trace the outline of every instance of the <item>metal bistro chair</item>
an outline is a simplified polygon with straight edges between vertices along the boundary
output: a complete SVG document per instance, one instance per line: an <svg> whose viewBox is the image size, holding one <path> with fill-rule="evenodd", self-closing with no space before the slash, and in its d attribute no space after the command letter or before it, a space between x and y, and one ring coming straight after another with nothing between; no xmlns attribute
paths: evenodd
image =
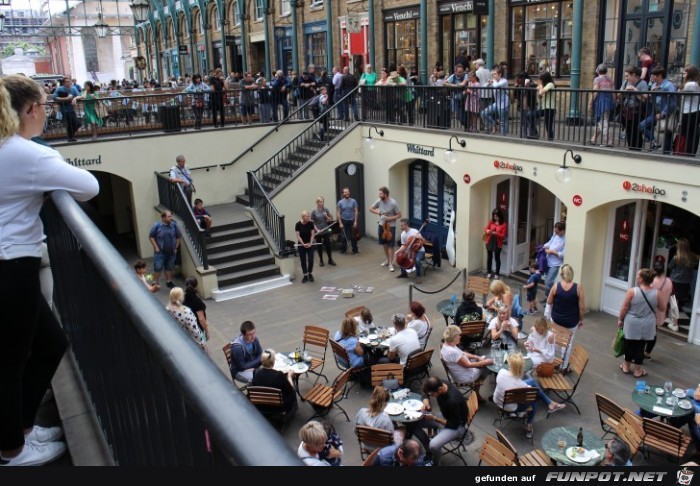
<svg viewBox="0 0 700 486"><path fill-rule="evenodd" d="M393 445L393 434L389 431L373 427L360 425L355 425L355 432L360 449L361 459L365 460L373 451L389 445Z"/></svg>
<svg viewBox="0 0 700 486"><path fill-rule="evenodd" d="M357 383L363 374L369 373L369 366L363 366L355 368L350 367L350 359L346 349L336 341L332 339L329 339L337 367L342 371L350 371L349 379L352 383L345 393L348 393Z"/></svg>
<svg viewBox="0 0 700 486"><path fill-rule="evenodd" d="M647 450L647 459L649 456L649 448L676 458L678 465L686 453L691 443L691 438L680 429L671 425L644 417L642 420L642 425L644 433L643 443Z"/></svg>
<svg viewBox="0 0 700 486"><path fill-rule="evenodd" d="M431 360L434 349L416 352L408 356L404 370L404 383L410 385L413 381L420 380L428 376L431 366Z"/></svg>
<svg viewBox="0 0 700 486"><path fill-rule="evenodd" d="M580 416L580 410L573 400L573 398L589 361L589 355L581 345L575 345L573 349L569 363L570 372L565 375L559 373L555 373L550 377L539 377L538 380L541 387L547 392L552 392L564 402L570 403L577 411ZM549 418L550 411L547 415Z"/></svg>
<svg viewBox="0 0 700 486"><path fill-rule="evenodd" d="M467 350L471 352L474 352L483 346L485 333L487 325L485 320L479 320L477 321L470 321L456 324L460 327L461 332L460 341L460 346L463 350Z"/></svg>
<svg viewBox="0 0 700 486"><path fill-rule="evenodd" d="M617 422L614 429L614 433L630 447L630 459L632 459L642 447L644 440L645 434L641 418L628 409L623 409L623 413Z"/></svg>
<svg viewBox="0 0 700 486"><path fill-rule="evenodd" d="M311 357L308 373L316 375L315 385L321 377L328 383L328 379L322 372L325 366L327 346L329 339L329 330L318 326L307 325L304 329L303 342L303 351Z"/></svg>
<svg viewBox="0 0 700 486"><path fill-rule="evenodd" d="M516 466L516 458L514 453L496 439L487 435L480 452L479 466L483 463L488 466Z"/></svg>
<svg viewBox="0 0 700 486"><path fill-rule="evenodd" d="M385 364L378 364L372 365L370 369L371 379L371 383L373 387L378 386L383 386L384 380L391 379L397 379L399 386L402 386L404 382L404 367L399 363L387 363Z"/></svg>
<svg viewBox="0 0 700 486"><path fill-rule="evenodd" d="M348 414L339 404L346 396L346 387L351 372L349 369L344 371L336 378L331 386L320 383L317 383L304 395L303 400L310 404L315 411L315 414L310 419L327 416L335 406L340 410L338 414L342 413L348 422L350 421Z"/></svg>
<svg viewBox="0 0 700 486"><path fill-rule="evenodd" d="M473 434L470 430L470 426L475 416L479 409L479 406L477 394L473 392L469 396L466 401L468 409L468 414L464 432L458 439L455 439L445 444L442 449L445 453L455 455L466 467L467 465L466 459L462 456L462 451L466 452L466 445L470 443L473 439Z"/></svg>
<svg viewBox="0 0 700 486"><path fill-rule="evenodd" d="M469 275L467 282L467 288L482 296L482 308L486 304L490 290L490 280L485 277L481 277L473 275Z"/></svg>
<svg viewBox="0 0 700 486"><path fill-rule="evenodd" d="M504 394L503 407L498 407L498 414L493 423L495 426L497 422L502 431L503 429L503 419L518 421L525 423L527 420L528 411L515 412L507 411L506 407L511 404L515 405L528 404L534 403L537 399L538 390L534 387L525 387L506 390Z"/></svg>
<svg viewBox="0 0 700 486"><path fill-rule="evenodd" d="M460 392L464 397L476 388L476 386L483 384L483 380L478 379L473 382L469 383L465 382L457 382L452 375L446 362L441 358L439 358L445 371L446 376L449 382L451 382Z"/></svg>
<svg viewBox="0 0 700 486"><path fill-rule="evenodd" d="M261 386L248 386L246 390L249 399L264 416L270 420L276 419L280 422L281 430L283 433L292 417L285 411L282 392L280 389Z"/></svg>

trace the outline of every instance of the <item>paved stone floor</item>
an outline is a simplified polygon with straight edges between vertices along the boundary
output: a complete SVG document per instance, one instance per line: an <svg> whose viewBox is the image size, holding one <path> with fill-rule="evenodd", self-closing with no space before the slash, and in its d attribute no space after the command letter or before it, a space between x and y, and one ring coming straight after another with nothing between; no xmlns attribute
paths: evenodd
<svg viewBox="0 0 700 486"><path fill-rule="evenodd" d="M388 324L393 313L409 313L409 280L395 278L396 274L379 265L383 258L382 250L375 240L365 238L359 243L360 255L334 255L337 266L314 267L315 282L302 284L299 278L293 284L283 288L223 302L207 301L211 330L209 345L210 355L226 376L230 377L221 348L226 342L237 335L240 323L246 319L255 322L262 345L280 351L291 351L300 345L304 326L309 324L327 327L333 333L338 329L346 309L361 305L369 306L378 324ZM526 452L539 445L542 434L551 428L564 425L577 425L602 436L594 394L603 393L624 407L635 408L630 395L636 381L631 375L624 375L618 368L621 359L613 357L610 346L616 327L616 317L591 310L586 317L584 327L577 333L576 342L584 347L590 355L590 361L574 399L583 413L579 416L571 406L546 418L541 403L535 424L534 446L525 438L520 423L508 423L504 431L520 452ZM685 342L661 334L652 360L644 365L650 374L646 378L647 383L656 384L671 378L675 386L694 387L700 380L696 364L697 348ZM458 271L443 260L442 267L428 272L419 288L414 289L413 298L423 303L435 328L427 348L434 348L432 373L445 377L439 361L439 347L446 320L435 308L438 302L454 294L461 295L462 277L451 283ZM479 450L486 435L495 435L493 422L497 412L493 403L486 403L479 410L471 427L476 437L464 455L470 466L478 463ZM344 442L344 465L360 465L361 461L353 424L340 415L331 417ZM314 414L309 404L300 402L298 414L283 434L285 442L296 451L299 441L297 433L300 426ZM354 285L375 287L371 294L357 294L352 298L339 297L336 301L322 300L323 293L318 290L323 286L350 287ZM342 405L353 420L355 413L369 400L370 390L355 386ZM332 380L339 373L329 345L324 373ZM665 457L653 454L649 460L638 457L634 464L668 464ZM485 397L493 391L494 377L489 377L482 392ZM313 383L302 378L299 385L303 394ZM525 316L525 329L529 330L535 316ZM155 295L165 303L167 296L167 288ZM455 459L447 456L443 465L461 464ZM517 293L520 284L510 281ZM598 289L585 289L590 294Z"/></svg>

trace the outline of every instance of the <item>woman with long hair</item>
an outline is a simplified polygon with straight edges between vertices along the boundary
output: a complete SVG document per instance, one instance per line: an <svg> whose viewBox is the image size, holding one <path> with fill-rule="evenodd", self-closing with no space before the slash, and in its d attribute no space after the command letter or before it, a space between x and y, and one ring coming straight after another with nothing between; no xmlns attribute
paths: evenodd
<svg viewBox="0 0 700 486"><path fill-rule="evenodd" d="M315 199L316 207L310 213L310 217L316 232L315 241L318 247L319 264L322 268L324 266L323 255L324 248L327 255L328 264L332 266L337 266L332 257L331 236L331 224L334 223L333 217L329 209L325 207L325 201L324 197L320 196Z"/></svg>
<svg viewBox="0 0 700 486"><path fill-rule="evenodd" d="M537 368L540 363L549 363L553 362L555 353L555 337L553 332L550 328L548 321L544 317L540 317L535 320L535 324L531 329L527 339L525 343L525 347L533 363L533 368Z"/></svg>
<svg viewBox="0 0 700 486"><path fill-rule="evenodd" d="M598 143L598 136L600 136L600 145L609 147L613 145L612 138L609 134L609 124L611 112L614 110L615 104L614 96L612 92L614 89L614 82L607 74L607 66L601 63L596 69L596 77L594 80L593 88L594 92L591 97L590 106L595 116L596 126L590 142L594 144Z"/></svg>
<svg viewBox="0 0 700 486"><path fill-rule="evenodd" d="M395 444L401 444L405 435L405 430L395 428L394 423L384 410L390 398L389 390L381 386L375 386L369 401L368 406L360 409L355 418L356 425L367 426L392 432Z"/></svg>
<svg viewBox="0 0 700 486"><path fill-rule="evenodd" d="M624 362L619 365L620 370L625 374L633 373L634 377L639 378L647 375L647 371L642 368L644 353L647 342L654 339L656 335L656 312L662 310L659 303L658 292L652 285L655 274L653 270L646 268L637 271L636 281L637 285L628 290L622 303L619 314L618 327L623 328L625 341Z"/></svg>
<svg viewBox="0 0 700 486"><path fill-rule="evenodd" d="M206 311L206 305L197 292L198 281L196 277L191 276L186 279L185 284L185 295L183 303L186 306L193 312L197 320L197 323L204 335L205 340L209 340L209 326Z"/></svg>
<svg viewBox="0 0 700 486"><path fill-rule="evenodd" d="M569 345L562 359L561 370L568 370L569 358L574 345L574 340L577 330L583 326L585 310L584 290L581 284L574 282L574 272L572 268L569 264L565 264L560 267L560 272L561 281L552 287L547 298L547 305L550 309L550 312L545 311L545 318L549 314L553 322L558 325L567 329L570 333L570 338Z"/></svg>
<svg viewBox="0 0 700 486"><path fill-rule="evenodd" d="M92 140L97 139L97 128L103 125L103 121L96 111L96 106L98 102L98 90L91 81L85 81L83 88L83 95L73 98L72 102L75 106L79 100L83 100L84 117L83 121L85 125L90 125L92 134Z"/></svg>
<svg viewBox="0 0 700 486"><path fill-rule="evenodd" d="M556 87L549 71L544 71L540 73L536 82L537 86L537 96L539 100L539 109L530 112L530 119L528 123L530 127L530 133L527 138L535 139L539 138L536 123L536 119L540 117L544 117L544 124L548 140L552 141L554 137L554 125L556 109L556 102L554 92Z"/></svg>
<svg viewBox="0 0 700 486"><path fill-rule="evenodd" d="M501 253L504 241L507 235L507 224L504 220L503 213L500 208L496 208L492 211L490 220L484 229L484 240L487 252L487 268L488 278L494 278L498 279L500 277L501 261ZM494 259L495 261L495 273L492 271Z"/></svg>
<svg viewBox="0 0 700 486"><path fill-rule="evenodd" d="M334 336L334 340L338 342L346 351L350 360L349 366L355 368L364 366L365 362L364 351L358 339L357 322L354 318L345 317L341 323L341 326Z"/></svg>
<svg viewBox="0 0 700 486"><path fill-rule="evenodd" d="M668 265L669 277L673 283L674 289L679 309L682 310L684 305L690 302L691 298L690 294L691 282L694 277L693 273L698 267L699 258L692 250L688 238L682 237L677 242L675 255L670 260Z"/></svg>
<svg viewBox="0 0 700 486"><path fill-rule="evenodd" d="M489 290L492 296L486 303L485 307L486 313L486 320L489 321L493 319L496 315L497 309L500 305L507 305L509 309L513 307L514 296L512 290L506 283L501 280L495 280L490 283Z"/></svg>
<svg viewBox="0 0 700 486"><path fill-rule="evenodd" d="M34 425L41 401L62 358L68 343L64 332L41 292L40 273L44 236L42 220L39 215L47 192L63 189L78 201L86 201L98 194L98 181L89 172L66 163L63 156L52 148L33 142L32 138L42 134L47 115L46 93L38 83L25 75L0 76L0 166L3 176L0 180L0 258L0 304L3 310L0 328L3 338L0 343L0 463L12 466L41 465L53 461L65 452L65 444L57 440L64 434L59 427L45 428Z"/></svg>
<svg viewBox="0 0 700 486"><path fill-rule="evenodd" d="M201 348L206 351L206 338L204 333L198 324L197 319L191 309L183 304L184 298L184 292L182 288L178 287L173 287L169 294L169 300L165 307L180 325Z"/></svg>

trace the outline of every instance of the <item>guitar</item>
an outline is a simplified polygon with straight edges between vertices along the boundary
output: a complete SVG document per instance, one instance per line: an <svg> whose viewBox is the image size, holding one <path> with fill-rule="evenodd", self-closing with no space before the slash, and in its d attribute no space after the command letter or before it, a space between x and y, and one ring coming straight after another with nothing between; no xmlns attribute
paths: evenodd
<svg viewBox="0 0 700 486"><path fill-rule="evenodd" d="M403 269L411 269L415 264L415 255L420 250L423 245L423 238L417 235L413 235L406 241L406 249L396 254L395 259L398 266ZM429 219L426 219L418 231L420 233L427 224Z"/></svg>

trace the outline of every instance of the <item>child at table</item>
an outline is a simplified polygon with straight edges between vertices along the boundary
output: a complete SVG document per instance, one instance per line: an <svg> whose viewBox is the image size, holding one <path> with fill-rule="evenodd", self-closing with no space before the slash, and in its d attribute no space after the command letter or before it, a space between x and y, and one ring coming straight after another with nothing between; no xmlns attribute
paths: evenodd
<svg viewBox="0 0 700 486"><path fill-rule="evenodd" d="M341 466L343 451L343 442L336 430L330 422L323 420L321 422L326 432L328 438L325 443L324 448L319 454L319 459L327 461L332 466Z"/></svg>

